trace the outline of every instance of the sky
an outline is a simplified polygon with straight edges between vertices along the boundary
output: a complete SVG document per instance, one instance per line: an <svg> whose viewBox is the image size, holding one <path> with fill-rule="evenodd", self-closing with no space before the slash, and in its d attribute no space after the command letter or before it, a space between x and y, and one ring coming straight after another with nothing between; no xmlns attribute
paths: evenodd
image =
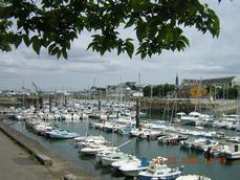
<svg viewBox="0 0 240 180"><path fill-rule="evenodd" d="M60 60L47 54L45 50L42 50L40 55L36 55L31 48L21 45L19 49L6 53L0 52L0 89L19 89L23 86L28 88L32 88L32 82L36 83L40 89L47 90L53 90L57 89L68 90L75 90L88 88L92 86L104 86L110 84L116 84L126 81L138 81L140 76L141 83L148 84L175 83L176 74L178 74L180 80L187 78L192 78L199 79L230 76L238 76L240 73L240 13L240 1L236 0L225 0L218 4L216 0L207 0L209 6L214 9L220 18L221 26L221 32L219 38L214 38L209 34L204 34L194 29L186 29L185 31L190 41L190 46L185 49L184 52L165 52L160 55L156 55L151 58L147 58L142 61L140 57L136 56L131 59L125 54L118 56L116 52L108 53L102 56L90 50L86 50L91 34L85 32L73 43L70 51L68 60ZM122 31L123 36L130 36L135 38L133 30Z"/></svg>

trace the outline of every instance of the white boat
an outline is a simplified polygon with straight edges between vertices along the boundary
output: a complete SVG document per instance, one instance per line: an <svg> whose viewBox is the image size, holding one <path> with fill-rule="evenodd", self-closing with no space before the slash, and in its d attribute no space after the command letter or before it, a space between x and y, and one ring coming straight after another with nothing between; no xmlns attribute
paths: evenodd
<svg viewBox="0 0 240 180"><path fill-rule="evenodd" d="M142 131L136 128L132 128L134 129L131 129L130 134L129 132L130 136L134 137L138 137L142 132Z"/></svg>
<svg viewBox="0 0 240 180"><path fill-rule="evenodd" d="M44 123L40 123L40 124L34 126L34 131L40 135L43 135L47 132L53 130L53 127L50 126Z"/></svg>
<svg viewBox="0 0 240 180"><path fill-rule="evenodd" d="M90 155L95 155L100 152L103 151L112 149L116 149L115 147L111 147L103 145L93 145L95 146L91 146L80 149L79 152L83 154Z"/></svg>
<svg viewBox="0 0 240 180"><path fill-rule="evenodd" d="M102 158L110 155L117 152L121 152L117 149L115 148L111 148L113 149L108 149L101 151L96 154L96 160L98 163L102 163Z"/></svg>
<svg viewBox="0 0 240 180"><path fill-rule="evenodd" d="M192 145L192 147L193 149L205 152L209 151L211 148L216 146L220 143L218 141L204 138L197 138L199 139L195 139Z"/></svg>
<svg viewBox="0 0 240 180"><path fill-rule="evenodd" d="M96 138L92 137L92 138L85 137L85 139L83 140L78 139L78 141L76 143L76 147L81 148L93 145L109 145L109 142L104 139L106 138Z"/></svg>
<svg viewBox="0 0 240 180"><path fill-rule="evenodd" d="M111 153L107 155L104 156L103 155L101 159L102 165L107 166L111 165L113 162L118 161L124 159L126 159L128 155L122 152L113 152L115 153Z"/></svg>
<svg viewBox="0 0 240 180"><path fill-rule="evenodd" d="M221 144L211 147L211 149L206 153L210 153L208 154L214 157L223 157L224 156L226 151L228 148L228 146L226 145Z"/></svg>
<svg viewBox="0 0 240 180"><path fill-rule="evenodd" d="M47 131L45 134L45 136L53 139L71 139L75 138L79 136L77 133L70 132L66 130L56 129L52 129L54 130Z"/></svg>
<svg viewBox="0 0 240 180"><path fill-rule="evenodd" d="M173 134L168 134L163 136L162 136L158 138L158 142L160 143L173 144L178 144L180 141L185 140L189 137L185 135Z"/></svg>
<svg viewBox="0 0 240 180"><path fill-rule="evenodd" d="M102 136L80 136L73 139L77 141L83 141L92 139L90 140L104 140L106 139Z"/></svg>
<svg viewBox="0 0 240 180"><path fill-rule="evenodd" d="M175 180L212 180L209 178L204 176L196 175L184 175L179 177Z"/></svg>
<svg viewBox="0 0 240 180"><path fill-rule="evenodd" d="M139 176L139 180L174 180L182 174L182 171L178 168L171 168L169 167L164 163L166 160L160 157L156 157L158 158L152 160L149 166L146 170L140 172L138 178Z"/></svg>
<svg viewBox="0 0 240 180"><path fill-rule="evenodd" d="M140 133L138 137L145 139L155 139L162 135L162 132L160 131L149 129L143 129L141 133Z"/></svg>
<svg viewBox="0 0 240 180"><path fill-rule="evenodd" d="M240 146L239 148L240 145L236 144L235 143L234 147L228 149L225 153L225 155L226 159L231 160L233 160L240 159Z"/></svg>
<svg viewBox="0 0 240 180"><path fill-rule="evenodd" d="M234 137L226 137L227 141L235 143L240 143L240 137L236 136L232 136Z"/></svg>
<svg viewBox="0 0 240 180"><path fill-rule="evenodd" d="M125 176L130 176L134 177L138 176L139 172L148 168L149 163L148 163L147 159L143 159L139 161L131 161L131 163L126 163L122 165L118 168Z"/></svg>
<svg viewBox="0 0 240 180"><path fill-rule="evenodd" d="M128 164L137 163L141 163L141 160L134 156L130 155L128 155L126 159L119 160L112 163L111 165L113 169L118 169L118 171L121 166L125 166L126 164L130 165Z"/></svg>
<svg viewBox="0 0 240 180"><path fill-rule="evenodd" d="M204 125L208 123L208 122L213 120L212 116L208 115L209 114L204 114L197 112L192 112L187 115L183 115L180 117L180 121L182 124L191 125L197 126L200 125Z"/></svg>

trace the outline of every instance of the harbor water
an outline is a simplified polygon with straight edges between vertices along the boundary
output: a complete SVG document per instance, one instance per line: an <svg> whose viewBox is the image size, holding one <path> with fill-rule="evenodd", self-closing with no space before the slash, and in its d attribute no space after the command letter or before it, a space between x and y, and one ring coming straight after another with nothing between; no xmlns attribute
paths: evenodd
<svg viewBox="0 0 240 180"><path fill-rule="evenodd" d="M103 132L103 131L91 128L87 128L87 121L81 121L77 122L68 123L64 122L53 122L57 127L73 131L78 133L82 136L86 135L86 130L89 135L101 135L111 142L113 142L113 146L118 146L128 141L130 142L121 148L122 151L126 153L133 154L140 158L144 158L151 159L157 156L163 156L169 158L168 165L175 167L178 166L184 166L183 171L184 174L197 174L207 176L215 180L238 180L240 176L240 161L235 161L227 162L222 158L206 159L202 153L199 153L188 150L181 149L179 145L165 145L159 144L157 140L150 141L136 138L131 138L122 135ZM81 169L94 177L94 179L104 180L119 179L127 179L127 178L116 173L112 173L111 168L103 168L101 165L97 164L94 157L81 156L78 151L74 144L74 140L51 140L34 134L30 131L26 129L23 121L18 121L12 122L12 120L10 125L27 136L37 141L49 150L54 152L63 158L72 162Z"/></svg>

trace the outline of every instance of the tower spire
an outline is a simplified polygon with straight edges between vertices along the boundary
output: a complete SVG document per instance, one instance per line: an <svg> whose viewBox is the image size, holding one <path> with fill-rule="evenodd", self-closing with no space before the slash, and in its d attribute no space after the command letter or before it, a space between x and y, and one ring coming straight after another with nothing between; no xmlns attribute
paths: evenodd
<svg viewBox="0 0 240 180"><path fill-rule="evenodd" d="M178 72L176 75L175 85L178 90L179 87L179 81Z"/></svg>

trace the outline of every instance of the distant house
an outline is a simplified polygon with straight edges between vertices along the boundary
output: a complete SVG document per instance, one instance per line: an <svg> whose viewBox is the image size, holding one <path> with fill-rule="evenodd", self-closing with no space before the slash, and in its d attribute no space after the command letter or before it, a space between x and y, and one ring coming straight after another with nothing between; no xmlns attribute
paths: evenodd
<svg viewBox="0 0 240 180"><path fill-rule="evenodd" d="M98 87L93 86L93 87L90 88L89 92L90 96L106 96L106 88Z"/></svg>

